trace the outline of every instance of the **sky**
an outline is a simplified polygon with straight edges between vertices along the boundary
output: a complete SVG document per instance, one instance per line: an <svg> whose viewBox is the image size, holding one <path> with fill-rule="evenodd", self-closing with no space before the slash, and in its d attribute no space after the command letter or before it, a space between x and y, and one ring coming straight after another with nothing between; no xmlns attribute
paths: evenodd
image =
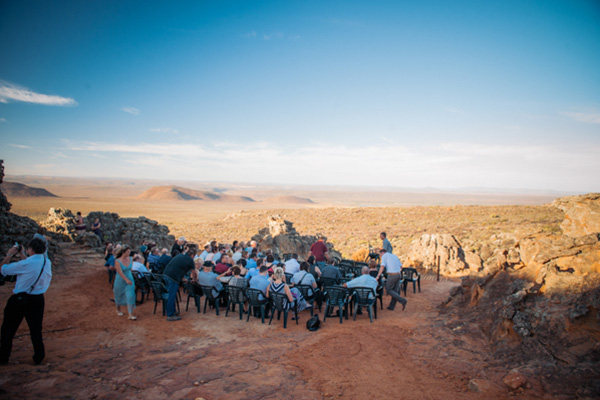
<svg viewBox="0 0 600 400"><path fill-rule="evenodd" d="M7 174L289 184L384 186L403 188L487 188L553 190L580 193L600 191L600 2L594 0L446 1L176 1L0 1L0 153Z"/></svg>

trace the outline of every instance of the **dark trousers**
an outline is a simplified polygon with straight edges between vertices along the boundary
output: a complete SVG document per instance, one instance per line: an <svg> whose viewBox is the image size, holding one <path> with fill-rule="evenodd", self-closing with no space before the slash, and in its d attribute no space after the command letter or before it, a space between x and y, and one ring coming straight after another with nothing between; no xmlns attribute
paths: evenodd
<svg viewBox="0 0 600 400"><path fill-rule="evenodd" d="M33 360L35 364L41 363L45 356L45 350L42 338L42 326L45 302L43 294L38 295L16 294L10 297L4 310L4 317L1 329L0 348L0 363L7 363L11 353L13 339L24 317L29 327L34 352Z"/></svg>
<svg viewBox="0 0 600 400"><path fill-rule="evenodd" d="M402 282L401 278L402 278L401 274L397 274L395 275L389 275L386 282L386 291L392 298L389 306L390 310L395 308L396 302L400 302L402 304L406 304L407 300L400 296L400 290Z"/></svg>
<svg viewBox="0 0 600 400"><path fill-rule="evenodd" d="M179 290L179 283L165 275L162 277L167 285L168 295L166 307L167 313L167 317L176 316L176 307L177 297Z"/></svg>

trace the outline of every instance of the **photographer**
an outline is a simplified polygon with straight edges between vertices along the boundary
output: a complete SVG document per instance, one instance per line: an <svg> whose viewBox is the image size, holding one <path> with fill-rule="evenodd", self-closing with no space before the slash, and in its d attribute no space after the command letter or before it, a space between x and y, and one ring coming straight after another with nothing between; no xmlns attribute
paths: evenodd
<svg viewBox="0 0 600 400"><path fill-rule="evenodd" d="M25 318L29 327L34 351L33 361L37 365L41 363L45 356L45 351L42 339L42 325L44 310L44 294L49 287L52 276L50 260L45 257L46 245L40 238L34 238L26 245L26 252L28 256L25 260L9 263L12 257L18 252L18 247L10 248L1 264L1 271L3 275L16 275L16 282L13 294L9 299L4 310L4 317L1 329L0 348L0 364L8 363L12 347L13 339L23 318Z"/></svg>

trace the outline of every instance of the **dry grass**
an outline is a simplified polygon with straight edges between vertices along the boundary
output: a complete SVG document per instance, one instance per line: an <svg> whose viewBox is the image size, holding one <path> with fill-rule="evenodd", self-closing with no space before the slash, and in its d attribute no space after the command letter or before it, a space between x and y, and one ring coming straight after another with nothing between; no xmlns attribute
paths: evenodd
<svg viewBox="0 0 600 400"><path fill-rule="evenodd" d="M478 250L492 235L503 233L519 235L541 232L551 233L560 231L559 225L563 218L563 213L554 207L546 206L450 206L390 207L302 207L291 205L287 208L269 209L272 205L260 203L244 204L210 203L198 201L192 202L153 202L133 199L113 198L16 198L11 200L14 212L40 221L46 218L47 210L51 207L64 207L87 214L92 211L106 211L115 212L124 217L146 216L168 226L175 236L183 235L190 240L201 243L214 238L220 241L247 240L265 226L269 215L278 214L292 222L299 233L305 235L321 232L348 258L357 251L370 245L380 246L379 233L384 230L399 255L406 252L411 241L426 233L449 233L455 235L465 248ZM240 207L244 207L246 211L240 211Z"/></svg>

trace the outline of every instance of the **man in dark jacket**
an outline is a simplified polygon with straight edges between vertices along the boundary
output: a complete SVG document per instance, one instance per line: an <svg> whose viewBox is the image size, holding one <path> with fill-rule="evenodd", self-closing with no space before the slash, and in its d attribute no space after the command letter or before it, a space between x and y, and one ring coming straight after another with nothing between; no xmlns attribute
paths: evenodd
<svg viewBox="0 0 600 400"><path fill-rule="evenodd" d="M167 321L176 321L182 319L176 313L176 306L177 294L179 290L179 284L183 277L191 270L195 268L194 260L193 259L196 254L196 248L193 246L189 246L185 252L177 255L166 266L163 274L163 278L167 284L168 295L167 304Z"/></svg>

